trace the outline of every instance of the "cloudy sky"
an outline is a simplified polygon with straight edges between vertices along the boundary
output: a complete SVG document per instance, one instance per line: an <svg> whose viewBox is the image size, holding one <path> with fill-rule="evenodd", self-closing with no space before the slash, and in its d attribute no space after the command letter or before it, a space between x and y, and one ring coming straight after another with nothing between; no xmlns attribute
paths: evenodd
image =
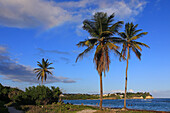
<svg viewBox="0 0 170 113"><path fill-rule="evenodd" d="M143 47L142 56L142 60L140 61L132 54L129 65L128 77L128 90L131 92L143 91L150 92L155 97L170 97L170 64L170 51L169 43L170 39L168 34L170 23L169 7L170 1L168 0L0 0L0 83L6 85L23 89L28 86L37 85L40 83L33 72L33 68L37 67L36 62L41 60L43 58L47 59L48 58L55 68L53 76L48 76L45 86L59 86L63 92L70 93L99 93L99 76L93 63L93 52L89 53L85 58L77 63L74 62L77 56L84 48L78 48L76 45L78 42L88 38L89 34L82 29L82 23L84 19L90 19L94 13L99 11L106 12L109 14L115 13L115 21L122 20L125 22L133 22L140 25L137 27L142 29L150 33L146 36L139 40L147 44L152 48L148 49ZM104 93L122 92L124 89L124 85L126 62L120 62L117 56L111 54L111 63L110 70L104 80ZM123 31L122 27L121 31Z"/></svg>

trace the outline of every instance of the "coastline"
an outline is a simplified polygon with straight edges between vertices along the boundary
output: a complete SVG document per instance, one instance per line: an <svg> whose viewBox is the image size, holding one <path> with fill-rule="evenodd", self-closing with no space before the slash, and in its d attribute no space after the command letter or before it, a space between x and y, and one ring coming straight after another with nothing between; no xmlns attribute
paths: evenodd
<svg viewBox="0 0 170 113"><path fill-rule="evenodd" d="M128 109L127 107L127 111L131 111L135 112L135 111L143 113L146 112L151 113L149 112L154 113L170 113L170 111L160 111L152 110L148 110L134 109ZM118 111L125 111L121 109L123 108L121 108L107 107L103 107L103 110L111 110L112 112L112 110L117 112ZM99 108L99 106L93 105L82 105L84 106L88 106L96 108Z"/></svg>
<svg viewBox="0 0 170 113"><path fill-rule="evenodd" d="M155 98L153 99L127 99L129 100L129 104L127 104L127 108L130 110L139 111L144 111L159 112L157 113L163 112L170 113L169 104L170 98L167 99L169 100L163 100L160 98ZM115 99L114 100L113 98L113 103L111 99L108 99L104 105L103 103L103 108L108 109L119 109L119 110L123 107L122 104L123 106L122 102L123 104L123 99L117 99L118 101L114 101ZM95 101L82 100L84 101L78 100L72 101L68 101L68 102L73 104L76 105L80 105L97 107L98 109L99 105L99 101L101 100L98 99L93 100ZM157 102L166 102L166 106L164 103L164 106L159 106L159 103ZM155 102L157 103L157 107L153 107L155 106ZM140 102L142 104L137 104ZM93 99L88 99L91 100ZM120 101L118 100L122 100ZM160 100L157 100L158 99Z"/></svg>

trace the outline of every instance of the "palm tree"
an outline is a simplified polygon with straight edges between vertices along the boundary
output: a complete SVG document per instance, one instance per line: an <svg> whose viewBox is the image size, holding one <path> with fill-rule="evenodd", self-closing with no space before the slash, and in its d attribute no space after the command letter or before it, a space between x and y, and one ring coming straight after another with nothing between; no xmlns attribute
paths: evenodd
<svg viewBox="0 0 170 113"><path fill-rule="evenodd" d="M54 67L48 67L52 64L54 63L49 63L47 58L46 62L43 57L42 62L43 63L41 63L37 61L38 64L36 64L40 67L39 68L35 68L34 71L35 73L39 73L37 75L39 81L40 77L43 85L43 80L44 78L46 82L47 77L47 74L51 74L52 76L52 72L49 71L49 69L54 69Z"/></svg>
<svg viewBox="0 0 170 113"><path fill-rule="evenodd" d="M114 44L121 38L111 37L116 33L117 33L119 29L123 23L123 21L119 21L113 24L112 22L114 21L114 14L107 16L107 13L99 12L98 12L94 14L91 20L84 20L83 25L83 29L89 32L91 38L84 41L79 42L77 45L78 47L82 46L82 47L86 46L88 48L83 51L83 52L79 54L76 60L76 63L78 59L81 58L87 53L94 48L95 48L95 52L93 62L95 63L96 67L97 70L100 77L100 110L102 110L102 105L103 91L102 78L102 74L103 72L105 77L106 76L105 72L108 71L109 71L110 58L109 57L109 51L112 50L117 54L119 54L118 50L117 50L118 48L119 47Z"/></svg>
<svg viewBox="0 0 170 113"><path fill-rule="evenodd" d="M123 47L121 53L123 57L126 57L127 54L127 60L126 58L127 63L126 70L125 87L124 103L124 109L126 109L126 101L127 85L127 76L128 66L128 62L130 58L130 51L133 51L139 60L141 60L141 55L140 51L142 51L142 50L140 46L144 46L149 48L149 46L143 43L135 41L138 39L143 36L147 34L149 32L146 32L138 33L143 30L141 29L138 30L136 29L138 25L139 24L135 25L132 23L126 23L125 27L125 31L118 34L122 37Z"/></svg>

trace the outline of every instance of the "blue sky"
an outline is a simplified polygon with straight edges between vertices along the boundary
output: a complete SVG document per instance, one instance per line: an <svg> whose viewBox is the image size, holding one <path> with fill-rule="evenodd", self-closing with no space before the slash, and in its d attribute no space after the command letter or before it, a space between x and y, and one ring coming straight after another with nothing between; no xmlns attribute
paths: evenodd
<svg viewBox="0 0 170 113"><path fill-rule="evenodd" d="M139 24L138 28L148 32L147 36L141 38L139 41L143 42L149 45L151 49L143 48L141 61L138 60L133 53L130 60L128 74L128 90L132 92L142 91L150 92L155 97L170 97L170 66L170 62L168 58L170 58L169 36L170 16L169 12L170 10L169 6L170 2L169 0L104 0L106 1L98 0L74 0L66 0L62 1L56 0L2 0L0 3L0 83L14 87L24 89L29 86L36 85L40 83L33 72L33 68L37 67L36 61L41 61L42 58L49 59L49 61L54 63L55 70L53 71L54 75L47 78L46 86L59 86L63 92L70 93L99 93L99 76L93 63L93 51L77 63L74 62L77 56L84 48L78 48L76 45L78 42L88 38L89 34L81 28L84 19L90 19L94 13L100 11L107 12L108 14L115 13L115 21L122 20L126 22L134 22L135 24ZM119 62L119 58L111 53L111 61L110 70L107 75L103 80L104 89L104 93L120 92L124 91L125 72L126 64L125 62ZM123 31L123 27L120 31Z"/></svg>

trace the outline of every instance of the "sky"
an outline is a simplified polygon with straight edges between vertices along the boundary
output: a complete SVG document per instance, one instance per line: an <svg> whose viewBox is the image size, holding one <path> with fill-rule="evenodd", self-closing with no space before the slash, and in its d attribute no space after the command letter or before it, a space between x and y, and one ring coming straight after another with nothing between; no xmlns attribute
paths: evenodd
<svg viewBox="0 0 170 113"><path fill-rule="evenodd" d="M90 19L95 12L107 12L109 15L115 12L115 21L133 22L134 24L138 24L138 29L142 29L149 34L138 40L145 43L150 46L150 49L146 48L142 48L142 57L140 62L132 52L129 63L128 78L128 92L150 92L155 98L170 98L170 64L170 48L169 44L170 38L169 38L170 14L169 0L92 0L17 0L0 0L0 82L1 84L13 87L17 87L23 90L27 87L40 84L41 82L37 80L36 75L32 70L37 67L37 61L41 61L42 58L49 59L55 69L52 76L49 75L43 85L60 87L64 93L85 93L94 94L99 93L99 75L95 68L93 61L94 50L88 54L82 59L75 63L76 57L86 48L79 48L75 45L80 41L87 39L90 35L82 29L82 22L86 19ZM104 93L124 92L125 76L126 62L120 62L119 57L111 53L110 56L111 59L110 70L103 79ZM124 26L121 30L119 31L124 31Z"/></svg>

